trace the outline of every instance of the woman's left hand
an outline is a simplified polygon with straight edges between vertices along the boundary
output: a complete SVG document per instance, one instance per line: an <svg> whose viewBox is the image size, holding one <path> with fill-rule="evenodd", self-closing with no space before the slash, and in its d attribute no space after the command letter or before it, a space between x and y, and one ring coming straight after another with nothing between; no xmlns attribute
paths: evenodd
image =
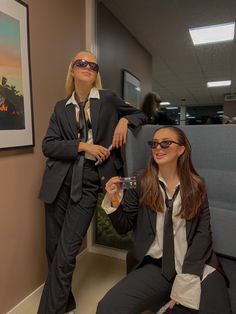
<svg viewBox="0 0 236 314"><path fill-rule="evenodd" d="M127 134L128 124L128 120L125 118L121 118L118 123L115 129L113 136L112 147L115 148L119 148L126 143Z"/></svg>

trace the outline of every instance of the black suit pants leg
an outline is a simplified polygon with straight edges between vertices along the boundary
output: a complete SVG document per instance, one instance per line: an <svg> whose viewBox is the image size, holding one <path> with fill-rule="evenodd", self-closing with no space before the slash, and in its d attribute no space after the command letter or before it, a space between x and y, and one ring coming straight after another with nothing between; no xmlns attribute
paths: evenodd
<svg viewBox="0 0 236 314"><path fill-rule="evenodd" d="M149 310L155 308L156 310L166 303L169 299L172 283L169 282L162 276L160 267L151 263L147 263L130 273L107 292L103 299L99 302L96 314L139 314L146 310Z"/></svg>
<svg viewBox="0 0 236 314"><path fill-rule="evenodd" d="M67 209L68 209L68 203L70 198L70 194L72 174L72 166L68 172L58 195L55 201L51 204L45 203L45 218L46 240L46 253L48 265L48 269L50 269L56 251L63 225ZM73 310L77 306L72 292L70 289L70 291L66 308L66 312Z"/></svg>
<svg viewBox="0 0 236 314"><path fill-rule="evenodd" d="M85 162L83 174L83 186L82 197L78 203L74 203L69 199L66 186L60 191L60 195L57 200L57 208L54 210L58 212L52 234L53 240L49 239L50 232L47 233L47 239L49 243L47 246L47 252L48 260L52 260L49 268L49 272L43 291L39 307L38 314L63 314L68 311L73 309L68 308L68 301L70 297L71 285L72 277L76 261L76 256L78 253L83 239L86 233L94 213L96 207L97 199L100 183L97 170L93 163ZM58 243L56 245L56 239L59 228L63 221ZM52 217L45 220L48 222L53 221ZM67 208L63 208L66 203L68 204ZM63 219L63 209L65 213ZM49 228L50 224L46 226ZM53 256L53 249L55 252Z"/></svg>
<svg viewBox="0 0 236 314"><path fill-rule="evenodd" d="M199 314L232 314L232 311L230 301L229 292L224 278L222 274L217 271L210 274L202 281L201 290L201 298L200 305Z"/></svg>

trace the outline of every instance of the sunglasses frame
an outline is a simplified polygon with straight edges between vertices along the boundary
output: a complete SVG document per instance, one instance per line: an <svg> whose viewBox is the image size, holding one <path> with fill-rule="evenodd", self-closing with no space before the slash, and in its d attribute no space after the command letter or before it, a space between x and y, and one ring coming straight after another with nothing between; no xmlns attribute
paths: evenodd
<svg viewBox="0 0 236 314"><path fill-rule="evenodd" d="M160 142L159 142L155 140L150 140L149 142L148 140L148 145L153 149L157 149L159 145L161 147L159 148L165 149L169 148L171 144L175 143L176 144L180 146L181 146L181 144L172 140L164 140ZM163 143L167 143L168 143L166 147L165 144L164 145L163 147Z"/></svg>
<svg viewBox="0 0 236 314"><path fill-rule="evenodd" d="M80 68L86 68L89 64L89 69L97 73L98 73L99 69L99 65L97 63L88 61L85 59L78 59L73 62L72 67L76 66Z"/></svg>

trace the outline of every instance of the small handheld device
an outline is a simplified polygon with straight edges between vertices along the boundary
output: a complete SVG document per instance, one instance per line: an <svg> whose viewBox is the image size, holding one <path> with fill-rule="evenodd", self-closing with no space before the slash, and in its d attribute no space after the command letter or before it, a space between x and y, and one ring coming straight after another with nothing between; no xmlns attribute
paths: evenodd
<svg viewBox="0 0 236 314"><path fill-rule="evenodd" d="M132 177L121 177L120 179L121 185L121 189L132 189L136 188L137 183L136 178L135 176L130 176Z"/></svg>

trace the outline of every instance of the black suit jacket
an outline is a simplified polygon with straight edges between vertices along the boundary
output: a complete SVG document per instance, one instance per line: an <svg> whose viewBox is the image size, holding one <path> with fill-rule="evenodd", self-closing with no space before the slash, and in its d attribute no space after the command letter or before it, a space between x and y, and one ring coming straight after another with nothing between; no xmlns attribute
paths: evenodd
<svg viewBox="0 0 236 314"><path fill-rule="evenodd" d="M140 180L138 176L137 185L137 189L133 189L127 190L121 205L119 206L117 210L109 215L113 225L118 233L122 234L132 230L134 231L134 243L132 248L127 255L127 273L137 268L141 263L151 245L155 239L156 229L156 212L151 209L146 207L139 203L140 195ZM208 201L206 201L201 210L200 215L190 220L186 220L186 232L188 247L184 260L182 271L184 273L193 274L202 277L204 267L205 263L211 265L223 274L228 285L228 280L217 257L214 252L212 246L212 239L210 221L210 215Z"/></svg>
<svg viewBox="0 0 236 314"><path fill-rule="evenodd" d="M52 203L55 199L58 193L69 168L76 159L80 158L80 153L78 153L78 146L79 142L76 123L75 108L73 104L65 106L68 98L58 102L51 117L48 129L42 145L43 153L48 158L42 184L38 198L47 203ZM94 144L98 144L107 147L111 146L114 130L120 118L124 117L128 119L130 127L137 127L146 122L146 117L143 112L127 104L119 97L115 95L112 91L106 90L99 91L100 99L90 99L90 112ZM98 166L98 171L103 187L110 177L121 173L123 165L120 149L114 149L108 159Z"/></svg>

